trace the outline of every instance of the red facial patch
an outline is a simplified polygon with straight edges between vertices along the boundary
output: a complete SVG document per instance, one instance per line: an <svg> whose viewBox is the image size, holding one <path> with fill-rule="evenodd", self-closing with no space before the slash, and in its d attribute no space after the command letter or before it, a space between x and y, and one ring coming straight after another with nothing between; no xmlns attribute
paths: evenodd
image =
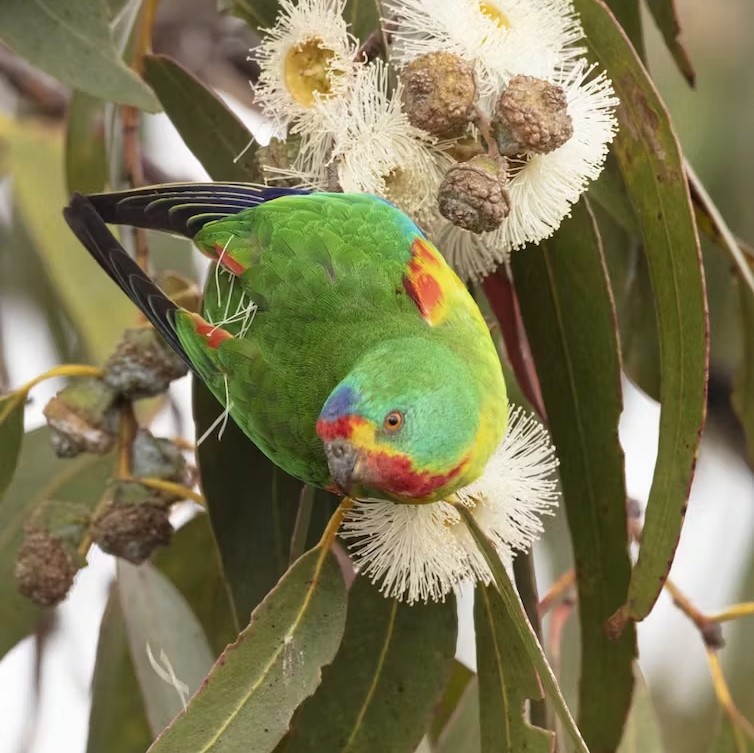
<svg viewBox="0 0 754 753"><path fill-rule="evenodd" d="M232 337L230 333L223 329L209 323L197 314L191 314L195 327L195 331L200 335L206 337L208 348L217 349L222 342Z"/></svg>
<svg viewBox="0 0 754 753"><path fill-rule="evenodd" d="M318 420L316 426L317 435L325 442L329 442L338 439L348 439L351 437L355 427L364 424L365 420L359 416L346 415L330 421L323 419Z"/></svg>
<svg viewBox="0 0 754 753"><path fill-rule="evenodd" d="M219 244L215 244L215 250L218 262L220 266L227 270L232 274L236 276L240 276L245 271L244 267L227 252L227 247L224 247Z"/></svg>
<svg viewBox="0 0 754 753"><path fill-rule="evenodd" d="M414 300L423 318L431 324L433 324L444 297L443 290L439 277L443 271L441 262L437 257L437 253L421 238L417 237L413 242L411 248L411 260L408 265L408 271L403 280L404 287L409 296Z"/></svg>
<svg viewBox="0 0 754 753"><path fill-rule="evenodd" d="M433 474L427 471L415 471L409 458L404 455L396 455L380 452L373 452L368 455L367 466L369 470L369 485L375 485L385 491L397 496L419 499L427 498L436 490L442 487L458 475L466 464L465 459L446 474Z"/></svg>

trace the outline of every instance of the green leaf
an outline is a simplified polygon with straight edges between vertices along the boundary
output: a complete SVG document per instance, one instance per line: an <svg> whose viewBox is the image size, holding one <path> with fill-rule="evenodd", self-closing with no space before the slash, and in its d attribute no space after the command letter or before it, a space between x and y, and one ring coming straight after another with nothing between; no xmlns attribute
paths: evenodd
<svg viewBox="0 0 754 753"><path fill-rule="evenodd" d="M754 270L738 242L690 164L686 162L685 167L698 226L700 230L729 255L736 268L738 274L754 295Z"/></svg>
<svg viewBox="0 0 754 753"><path fill-rule="evenodd" d="M0 397L0 501L11 482L18 462L23 436L26 394L15 392Z"/></svg>
<svg viewBox="0 0 754 753"><path fill-rule="evenodd" d="M347 0L343 13L343 17L349 25L349 31L361 41L365 41L372 32L379 28L381 12L379 2L379 0Z"/></svg>
<svg viewBox="0 0 754 753"><path fill-rule="evenodd" d="M553 749L554 733L528 724L524 718L526 699L540 699L542 695L539 680L516 628L513 616L507 612L495 586L478 585L475 591L474 613L480 705L481 753L496 753L524 751L532 753L548 753Z"/></svg>
<svg viewBox="0 0 754 753"><path fill-rule="evenodd" d="M639 0L606 0L606 5L608 6L633 46L638 55L642 60L646 60L646 54L644 46L643 29Z"/></svg>
<svg viewBox="0 0 754 753"><path fill-rule="evenodd" d="M257 30L263 28L268 28L274 25L279 6L278 0L217 0L220 12L228 12L244 20L252 29Z"/></svg>
<svg viewBox="0 0 754 753"><path fill-rule="evenodd" d="M220 440L216 429L207 436L198 448L197 456L203 492L208 504L210 518L221 556L225 578L229 586L238 626L245 626L251 613L288 567L291 538L294 530L302 484L279 469L252 443L231 419ZM194 379L194 417L197 437L202 437L224 409L201 382ZM332 508L317 495L313 507L310 529L316 537L322 531Z"/></svg>
<svg viewBox="0 0 754 753"><path fill-rule="evenodd" d="M585 201L579 202L551 239L511 258L523 318L540 381L551 432L560 462L559 471L576 566L581 629L580 730L592 750L615 750L630 706L633 681L632 663L636 653L634 628L630 625L618 640L610 640L605 629L606 621L625 601L630 576L623 452L617 435L622 406L619 353L612 296L596 225Z"/></svg>
<svg viewBox="0 0 754 753"><path fill-rule="evenodd" d="M321 685L313 696L304 703L294 716L290 733L276 749L276 753L381 753L413 753L428 726L433 709L441 695L448 678L456 645L457 623L455 599L450 598L443 603L409 605L384 597L366 577L359 577L350 591L345 632L341 646L332 664L324 670Z"/></svg>
<svg viewBox="0 0 754 753"><path fill-rule="evenodd" d="M295 710L320 684L322 666L333 661L342 637L345 623L347 594L339 565L330 550L319 546L300 558L255 610L250 624L224 652L184 713L169 726L150 749L150 753L234 753L240 750L268 753L273 750L285 733Z"/></svg>
<svg viewBox="0 0 754 753"><path fill-rule="evenodd" d="M458 660L454 660L450 676L444 692L438 704L428 733L432 742L436 741L446 727L462 700L468 687L475 679L475 673Z"/></svg>
<svg viewBox="0 0 754 753"><path fill-rule="evenodd" d="M173 584L186 600L204 630L215 658L233 640L238 632L227 586L223 576L218 550L207 514L200 514L179 529L168 547L159 550L151 561Z"/></svg>
<svg viewBox="0 0 754 753"><path fill-rule="evenodd" d="M589 753L589 750L571 714L561 692L553 672L530 624L508 575L494 547L479 526L470 510L462 505L455 505L492 573L493 581L501 598L503 607L518 638L525 650L534 669L538 674L545 693L572 742L579 753Z"/></svg>
<svg viewBox="0 0 754 753"><path fill-rule="evenodd" d="M84 193L95 193L104 191L107 182L108 172L107 155L105 141L105 105L102 100L81 91L74 91L68 107L65 142L65 161L66 187L69 195L76 191Z"/></svg>
<svg viewBox="0 0 754 753"><path fill-rule="evenodd" d="M680 71L690 86L694 87L695 79L695 73L687 52L681 43L679 38L681 31L674 0L647 0L647 5Z"/></svg>
<svg viewBox="0 0 754 753"><path fill-rule="evenodd" d="M7 138L9 159L14 177L13 188L20 215L27 229L69 316L81 336L90 359L98 363L106 358L122 330L132 322L135 316L133 305L102 272L98 265L73 235L62 216L62 208L67 204L68 196L64 183L62 141L55 132L27 123L10 126L4 134ZM17 249L15 253L26 253L24 249Z"/></svg>
<svg viewBox="0 0 754 753"><path fill-rule="evenodd" d="M663 753L663 745L660 727L653 706L649 690L641 674L637 664L634 664L635 681L633 698L630 712L625 727L618 753Z"/></svg>
<svg viewBox="0 0 754 753"><path fill-rule="evenodd" d="M741 726L734 724L730 718L724 713L722 713L717 731L711 747L709 753L754 753L754 737L747 733Z"/></svg>
<svg viewBox="0 0 754 753"><path fill-rule="evenodd" d="M741 360L735 379L734 388L731 400L734 409L743 427L747 443L749 464L754 468L754 295L739 281L737 285L737 292L739 301L741 321L741 331L743 338Z"/></svg>
<svg viewBox="0 0 754 753"><path fill-rule="evenodd" d="M15 557L23 539L23 527L28 517L38 504L53 497L61 502L73 502L94 507L102 495L112 467L111 458L83 455L71 460L61 460L55 457L50 445L48 428L44 427L25 435L15 477L0 502L0 656L2 656L21 639L32 632L41 610L18 592L14 576Z"/></svg>
<svg viewBox="0 0 754 753"><path fill-rule="evenodd" d="M156 736L184 707L184 701L197 689L212 665L214 658L200 624L187 603L172 583L148 562L137 567L119 558L117 564L118 589L132 657L152 733ZM148 656L151 649L152 657L168 674L172 671L177 679L188 688L183 700L178 690L159 676Z"/></svg>
<svg viewBox="0 0 754 753"><path fill-rule="evenodd" d="M601 0L576 0L591 54L609 73L621 103L619 110L620 129L614 148L642 233L657 312L661 362L661 409L658 452L639 556L632 573L627 603L613 624L618 629L624 619L643 620L655 603L672 562L680 533L705 415L708 350L708 329L704 283L699 245L680 151L666 109L627 40Z"/></svg>
<svg viewBox="0 0 754 753"><path fill-rule="evenodd" d="M128 647L126 632L117 591L115 586L110 594L100 628L92 687L92 702L90 714L87 753L132 753L145 750L153 740L149 727L140 690Z"/></svg>
<svg viewBox="0 0 754 753"><path fill-rule="evenodd" d="M467 686L454 711L436 742L434 748L434 753L481 753L480 705L479 698L479 686L475 677Z"/></svg>
<svg viewBox="0 0 754 753"><path fill-rule="evenodd" d="M134 106L152 112L159 111L159 105L152 92L123 62L116 50L109 24L109 11L103 0L84 2L80 0L4 0L0 5L0 38L24 58L70 87L82 90L106 100Z"/></svg>
<svg viewBox="0 0 754 753"><path fill-rule="evenodd" d="M214 180L228 181L264 182L256 160L257 144L250 132L222 101L218 96L172 59L163 55L152 55L144 58L144 75L157 94L166 112L187 145Z"/></svg>

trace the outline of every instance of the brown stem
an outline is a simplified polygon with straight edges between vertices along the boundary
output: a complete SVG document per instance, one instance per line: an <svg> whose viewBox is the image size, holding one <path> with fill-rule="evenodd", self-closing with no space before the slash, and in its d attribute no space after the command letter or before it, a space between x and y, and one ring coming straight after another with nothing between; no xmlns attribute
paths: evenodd
<svg viewBox="0 0 754 753"><path fill-rule="evenodd" d="M523 394L542 419L547 419L540 387L530 350L526 337L515 291L505 268L501 268L486 277L482 284L484 292L499 323L509 361Z"/></svg>
<svg viewBox="0 0 754 753"><path fill-rule="evenodd" d="M120 417L119 432L117 442L117 453L116 478L121 479L129 479L132 474L132 452L134 440L138 427L132 403L127 401L122 404L120 412Z"/></svg>
<svg viewBox="0 0 754 753"><path fill-rule="evenodd" d="M688 617L697 627L705 644L709 649L716 650L723 648L725 644L719 623L714 620L699 610L677 586L668 578L663 585L671 596L676 607Z"/></svg>
<svg viewBox="0 0 754 753"><path fill-rule="evenodd" d="M55 119L61 119L64 115L68 106L69 95L65 88L50 76L40 71L18 56L5 46L0 43L0 76L26 100L34 105L37 113Z"/></svg>
<svg viewBox="0 0 754 753"><path fill-rule="evenodd" d="M575 584L576 580L575 568L571 568L558 578L542 598L539 603L538 611L541 616L546 614L552 609L556 602L566 598L567 594Z"/></svg>
<svg viewBox="0 0 754 753"><path fill-rule="evenodd" d="M490 121L486 115L477 104L474 111L473 121L479 131L484 139L487 147L487 151L489 155L495 157L500 156L498 145L496 140L492 135Z"/></svg>

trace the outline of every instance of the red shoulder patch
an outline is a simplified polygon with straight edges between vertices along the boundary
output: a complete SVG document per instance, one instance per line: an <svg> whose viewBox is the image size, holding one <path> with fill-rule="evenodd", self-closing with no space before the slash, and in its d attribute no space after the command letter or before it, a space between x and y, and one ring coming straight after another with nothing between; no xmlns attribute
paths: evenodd
<svg viewBox="0 0 754 753"><path fill-rule="evenodd" d="M195 330L199 335L206 337L208 348L217 349L222 342L233 337L229 332L217 326L210 324L198 314L192 313L190 315L193 321Z"/></svg>
<svg viewBox="0 0 754 753"><path fill-rule="evenodd" d="M411 244L411 259L403 279L403 284L406 291L416 304L422 317L431 325L437 324L445 318L447 311L447 296L454 284L460 284L437 250L425 239L418 237Z"/></svg>
<svg viewBox="0 0 754 753"><path fill-rule="evenodd" d="M246 269L235 259L228 253L227 248L216 243L214 247L216 258L220 266L236 276L240 276Z"/></svg>

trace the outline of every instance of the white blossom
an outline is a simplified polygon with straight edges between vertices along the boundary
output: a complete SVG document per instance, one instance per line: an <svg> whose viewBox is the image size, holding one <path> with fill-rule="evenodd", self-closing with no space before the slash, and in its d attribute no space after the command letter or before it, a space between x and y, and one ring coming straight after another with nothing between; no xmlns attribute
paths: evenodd
<svg viewBox="0 0 754 753"><path fill-rule="evenodd" d="M493 94L515 74L526 74L545 79L557 70L572 63L585 50L575 45L584 35L570 0L392 0L388 5L391 17L390 29L394 39L390 54L400 67L422 54L437 51L446 51L457 55L473 65L483 98Z"/></svg>
<svg viewBox="0 0 754 753"><path fill-rule="evenodd" d="M398 504L380 500L357 501L347 515L340 534L347 539L357 567L377 584L386 596L413 602L444 599L446 595L466 581L491 582L491 574L455 507L446 501L417 505ZM518 409L511 410L506 435L479 479L456 493L457 499L471 510L479 525L492 542L504 562L508 562L516 551L525 551L542 531L541 515L551 513L558 497L556 481L552 478L557 462L549 436L541 424Z"/></svg>
<svg viewBox="0 0 754 753"><path fill-rule="evenodd" d="M529 243L536 243L552 235L588 186L601 173L609 146L617 130L615 111L618 102L611 84L604 72L594 75L594 68L582 60L568 71L561 71L549 80L563 88L574 133L562 146L546 154L532 154L509 160L509 176L510 212L499 228L493 232L477 235L456 227L437 214L429 229L429 234L462 278L479 280L506 260L510 252Z"/></svg>

